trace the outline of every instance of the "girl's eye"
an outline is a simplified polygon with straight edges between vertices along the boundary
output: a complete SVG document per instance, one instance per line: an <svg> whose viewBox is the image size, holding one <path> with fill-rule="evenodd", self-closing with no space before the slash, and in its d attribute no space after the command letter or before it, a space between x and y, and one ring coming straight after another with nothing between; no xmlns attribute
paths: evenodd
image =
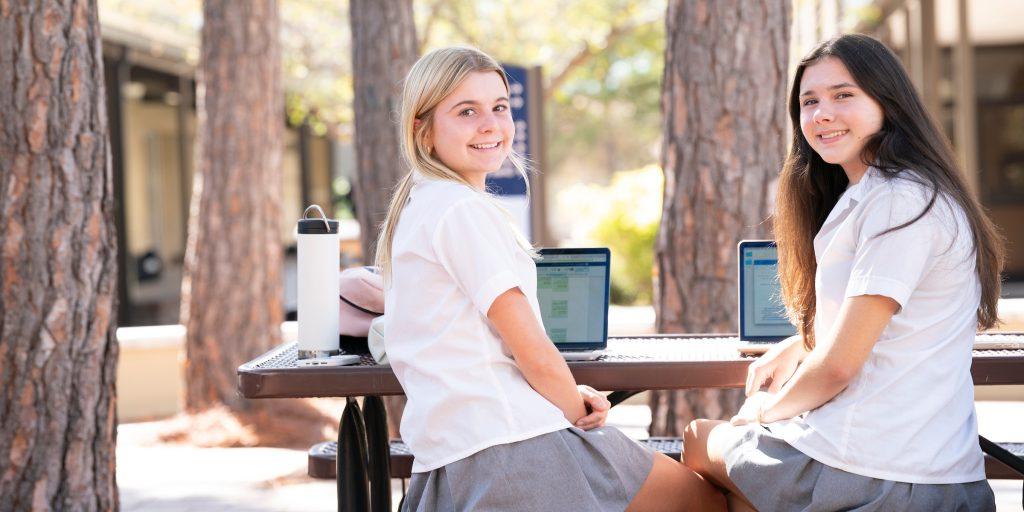
<svg viewBox="0 0 1024 512"><path fill-rule="evenodd" d="M837 100L838 99L843 99L848 98L853 96L853 94L848 92L842 92L836 95Z"/></svg>
<svg viewBox="0 0 1024 512"><path fill-rule="evenodd" d="M508 106L503 104L495 106L494 111L497 112L503 112L508 110Z"/></svg>
<svg viewBox="0 0 1024 512"><path fill-rule="evenodd" d="M811 105L816 104L818 100L814 99L807 99L803 101L801 105L805 107Z"/></svg>
<svg viewBox="0 0 1024 512"><path fill-rule="evenodd" d="M475 113L475 110L472 108L468 108L461 111L460 111L459 115L462 116L467 116L471 115Z"/></svg>

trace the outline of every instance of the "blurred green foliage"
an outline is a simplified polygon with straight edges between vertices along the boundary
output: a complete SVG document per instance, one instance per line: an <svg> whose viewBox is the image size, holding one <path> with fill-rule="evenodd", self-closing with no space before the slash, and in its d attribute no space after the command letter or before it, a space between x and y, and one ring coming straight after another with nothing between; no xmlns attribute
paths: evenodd
<svg viewBox="0 0 1024 512"><path fill-rule="evenodd" d="M342 176L338 176L333 179L331 184L334 201L332 206L333 210L333 218L338 219L354 219L354 214L355 208L350 193L352 189L351 181L346 177Z"/></svg>
<svg viewBox="0 0 1024 512"><path fill-rule="evenodd" d="M656 161L661 129L660 86L663 67L665 0L416 0L414 4L423 51L450 44L468 44L478 47L503 62L526 66L542 65L545 84L545 103L548 167L540 170L550 176L559 176L561 183L606 182L615 171L640 167Z"/></svg>
<svg viewBox="0 0 1024 512"><path fill-rule="evenodd" d="M286 114L288 121L295 127L307 121L315 135L324 135L331 131L334 136L347 140L351 138L353 89L352 84L350 32L347 1L325 0L281 0L279 4L280 33ZM198 65L202 11L202 0L99 0L101 26L107 23L130 24L130 30L157 43L180 45L190 55L189 64Z"/></svg>
<svg viewBox="0 0 1024 512"><path fill-rule="evenodd" d="M660 83L663 66L665 0L412 0L421 51L454 44L473 44L506 63L544 67L548 160L544 174L565 176L564 182L606 182L614 171L639 167L656 161L660 130ZM344 141L352 140L352 69L348 2L344 0L280 0L281 39L287 118L294 127L307 122L316 135L330 134ZM101 22L111 14L131 20L138 34L151 37L170 32L175 42L185 41L197 62L202 13L201 0L100 0Z"/></svg>
<svg viewBox="0 0 1024 512"><path fill-rule="evenodd" d="M618 304L650 304L652 300L652 271L654 260L654 245L661 214L663 187L663 172L657 165L649 165L639 169L617 172L608 186L579 184L562 191L558 201L574 205L581 219L586 219L574 244L594 244L609 247L612 253L612 302Z"/></svg>

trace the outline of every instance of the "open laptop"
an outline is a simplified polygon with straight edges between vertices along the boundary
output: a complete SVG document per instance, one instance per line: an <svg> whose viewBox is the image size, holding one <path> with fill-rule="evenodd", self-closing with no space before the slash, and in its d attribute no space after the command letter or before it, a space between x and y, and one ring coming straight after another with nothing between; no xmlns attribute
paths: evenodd
<svg viewBox="0 0 1024 512"><path fill-rule="evenodd" d="M774 240L745 240L738 243L739 259L738 296L739 308L739 337L743 344L738 348L741 353L754 355L765 353L773 344L797 333L796 329L787 319L781 299L781 288L778 275L778 255ZM975 337L974 350L1018 350L1024 348L1024 336L1016 333L998 333L980 333Z"/></svg>
<svg viewBox="0 0 1024 512"><path fill-rule="evenodd" d="M744 240L738 243L738 267L739 339L746 343L741 351L749 353L763 353L775 343L795 334L797 330L787 318L781 298L781 290L778 271L778 251L773 240Z"/></svg>
<svg viewBox="0 0 1024 512"><path fill-rule="evenodd" d="M608 317L610 282L610 251L606 248L546 248L539 250L540 258L536 261L537 275L537 296L545 329L548 335L565 359L571 361L594 360L607 346Z"/></svg>

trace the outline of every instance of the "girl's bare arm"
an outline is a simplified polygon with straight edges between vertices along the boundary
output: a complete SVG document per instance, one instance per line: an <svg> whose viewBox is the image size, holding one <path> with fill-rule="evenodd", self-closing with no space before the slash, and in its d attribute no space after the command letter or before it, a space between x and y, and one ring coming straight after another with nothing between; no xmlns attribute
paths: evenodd
<svg viewBox="0 0 1024 512"><path fill-rule="evenodd" d="M520 370L530 385L539 393L559 408L570 422L574 424L586 415L585 405L574 379L567 365L537 319L526 297L519 288L511 288L495 299L489 309L487 316L512 354Z"/></svg>
<svg viewBox="0 0 1024 512"><path fill-rule="evenodd" d="M877 295L865 295L847 298L842 305L835 326L827 336L818 339L818 344L805 358L792 377L777 394L765 400L761 407L761 421L765 423L791 418L822 405L840 393L862 369L879 337L898 309L898 303L889 297Z"/></svg>

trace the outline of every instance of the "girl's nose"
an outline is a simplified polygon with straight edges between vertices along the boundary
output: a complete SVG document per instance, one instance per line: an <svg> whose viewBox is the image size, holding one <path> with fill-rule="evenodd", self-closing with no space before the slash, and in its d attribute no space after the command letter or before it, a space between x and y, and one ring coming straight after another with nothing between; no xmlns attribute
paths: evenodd
<svg viewBox="0 0 1024 512"><path fill-rule="evenodd" d="M820 107L814 110L813 119L815 123L823 123L830 122L834 120L834 116L830 109Z"/></svg>
<svg viewBox="0 0 1024 512"><path fill-rule="evenodd" d="M478 131L481 133L486 133L491 132L496 130L498 125L496 117L493 112L488 112L481 116L480 117L480 122L478 126Z"/></svg>

